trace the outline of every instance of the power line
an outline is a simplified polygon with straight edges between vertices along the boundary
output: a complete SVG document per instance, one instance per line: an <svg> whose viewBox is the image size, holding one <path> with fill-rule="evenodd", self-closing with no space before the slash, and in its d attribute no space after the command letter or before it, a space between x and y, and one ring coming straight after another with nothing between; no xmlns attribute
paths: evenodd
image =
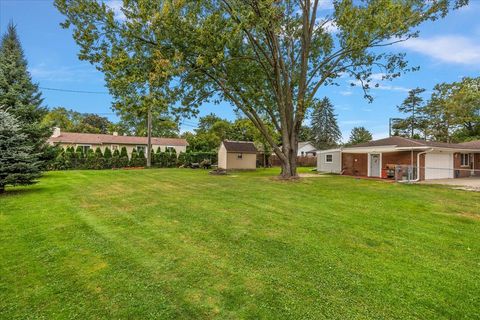
<svg viewBox="0 0 480 320"><path fill-rule="evenodd" d="M57 91L64 92L75 93L94 94L109 94L108 92L92 91L75 90L65 89L54 88L44 87L39 87L40 89L45 90Z"/></svg>

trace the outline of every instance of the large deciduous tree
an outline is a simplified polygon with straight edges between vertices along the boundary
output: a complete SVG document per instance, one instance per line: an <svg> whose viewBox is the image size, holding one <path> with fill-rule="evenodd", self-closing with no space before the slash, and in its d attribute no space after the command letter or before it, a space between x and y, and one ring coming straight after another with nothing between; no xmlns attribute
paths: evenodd
<svg viewBox="0 0 480 320"><path fill-rule="evenodd" d="M143 83L148 76L149 88L176 87L175 98L182 97L183 107L177 111L191 111L207 100L227 101L249 118L264 136L282 163L282 176L286 178L295 177L298 135L306 113L320 87L335 84L340 75L352 76L363 87L366 99L371 99L369 88L372 72L381 71L387 80L398 76L409 69L404 53L387 53L385 47L418 35L414 28L424 21L437 19L446 15L449 10L466 4L468 0L368 0L362 1L334 0L334 10L324 11L319 0L206 0L186 1L164 0L124 0L121 14L117 15L101 0L55 0L56 7L66 16L65 27L73 27L74 38L81 47L80 58L92 62L105 72L108 85L114 94L126 89L133 94L128 102L135 102L139 91L144 91L144 87L132 85L122 79L128 79L134 83ZM281 137L280 145L270 134L265 121L271 122Z"/></svg>

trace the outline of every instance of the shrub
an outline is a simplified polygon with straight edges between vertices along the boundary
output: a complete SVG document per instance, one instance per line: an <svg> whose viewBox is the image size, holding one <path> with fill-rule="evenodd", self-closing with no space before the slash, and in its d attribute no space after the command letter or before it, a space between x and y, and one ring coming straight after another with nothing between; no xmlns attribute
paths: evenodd
<svg viewBox="0 0 480 320"><path fill-rule="evenodd" d="M190 164L187 161L187 154L184 152L180 152L177 161L177 165L180 166L187 166Z"/></svg>
<svg viewBox="0 0 480 320"><path fill-rule="evenodd" d="M112 168L112 153L110 149L111 148L106 147L103 155L104 161L103 168L109 169Z"/></svg>
<svg viewBox="0 0 480 320"><path fill-rule="evenodd" d="M81 147L77 147L75 153L75 169L80 169L84 168L85 164L85 155L83 154L83 150Z"/></svg>
<svg viewBox="0 0 480 320"><path fill-rule="evenodd" d="M137 152L137 156L136 165L134 166L138 167L142 167L146 166L146 161L145 152Z"/></svg>
<svg viewBox="0 0 480 320"><path fill-rule="evenodd" d="M95 169L95 151L94 153L93 149L88 149L85 160L85 168L88 169Z"/></svg>
<svg viewBox="0 0 480 320"><path fill-rule="evenodd" d="M117 149L115 150L114 150L111 161L111 167L114 168L119 168L120 166L120 153L118 149Z"/></svg>
<svg viewBox="0 0 480 320"><path fill-rule="evenodd" d="M118 165L119 168L123 168L128 166L129 165L129 161L128 154L126 148L127 147L122 147L120 153L120 155Z"/></svg>
<svg viewBox="0 0 480 320"><path fill-rule="evenodd" d="M131 167L135 167L137 163L138 154L136 148L134 148L131 154L130 160L129 162L129 166Z"/></svg>

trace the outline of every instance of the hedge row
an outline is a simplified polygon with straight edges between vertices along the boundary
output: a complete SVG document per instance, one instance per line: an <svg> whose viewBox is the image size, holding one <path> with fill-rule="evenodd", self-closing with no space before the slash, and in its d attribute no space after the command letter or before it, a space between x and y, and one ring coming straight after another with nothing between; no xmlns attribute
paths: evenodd
<svg viewBox="0 0 480 320"><path fill-rule="evenodd" d="M52 166L52 170L87 169L107 169L131 167L142 167L146 166L146 158L143 152L138 153L135 148L129 158L125 146L120 151L116 150L113 152L107 147L103 153L100 148L96 148L96 150L90 149L85 154L80 146L75 150L72 146L60 151L55 160ZM151 158L152 166L168 168L184 166L189 166L193 163L207 162L212 163L216 162L217 156L216 152L193 152L181 153L177 156L175 149L170 148L162 152L159 147L155 153L152 149Z"/></svg>

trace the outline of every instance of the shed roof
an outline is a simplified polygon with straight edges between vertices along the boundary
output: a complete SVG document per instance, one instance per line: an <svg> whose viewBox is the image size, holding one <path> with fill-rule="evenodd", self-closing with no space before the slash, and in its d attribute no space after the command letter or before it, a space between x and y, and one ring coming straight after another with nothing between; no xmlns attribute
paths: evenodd
<svg viewBox="0 0 480 320"><path fill-rule="evenodd" d="M229 152L251 153L257 153L257 150L253 142L247 141L236 141L224 140L223 143L228 153Z"/></svg>
<svg viewBox="0 0 480 320"><path fill-rule="evenodd" d="M80 133L66 132L61 132L60 136L48 138L48 142L55 143L91 144L142 144L140 145L147 144L147 137L131 136L127 136L103 134ZM152 145L173 146L187 146L188 142L184 139L176 138L172 138L152 137L151 141Z"/></svg>

